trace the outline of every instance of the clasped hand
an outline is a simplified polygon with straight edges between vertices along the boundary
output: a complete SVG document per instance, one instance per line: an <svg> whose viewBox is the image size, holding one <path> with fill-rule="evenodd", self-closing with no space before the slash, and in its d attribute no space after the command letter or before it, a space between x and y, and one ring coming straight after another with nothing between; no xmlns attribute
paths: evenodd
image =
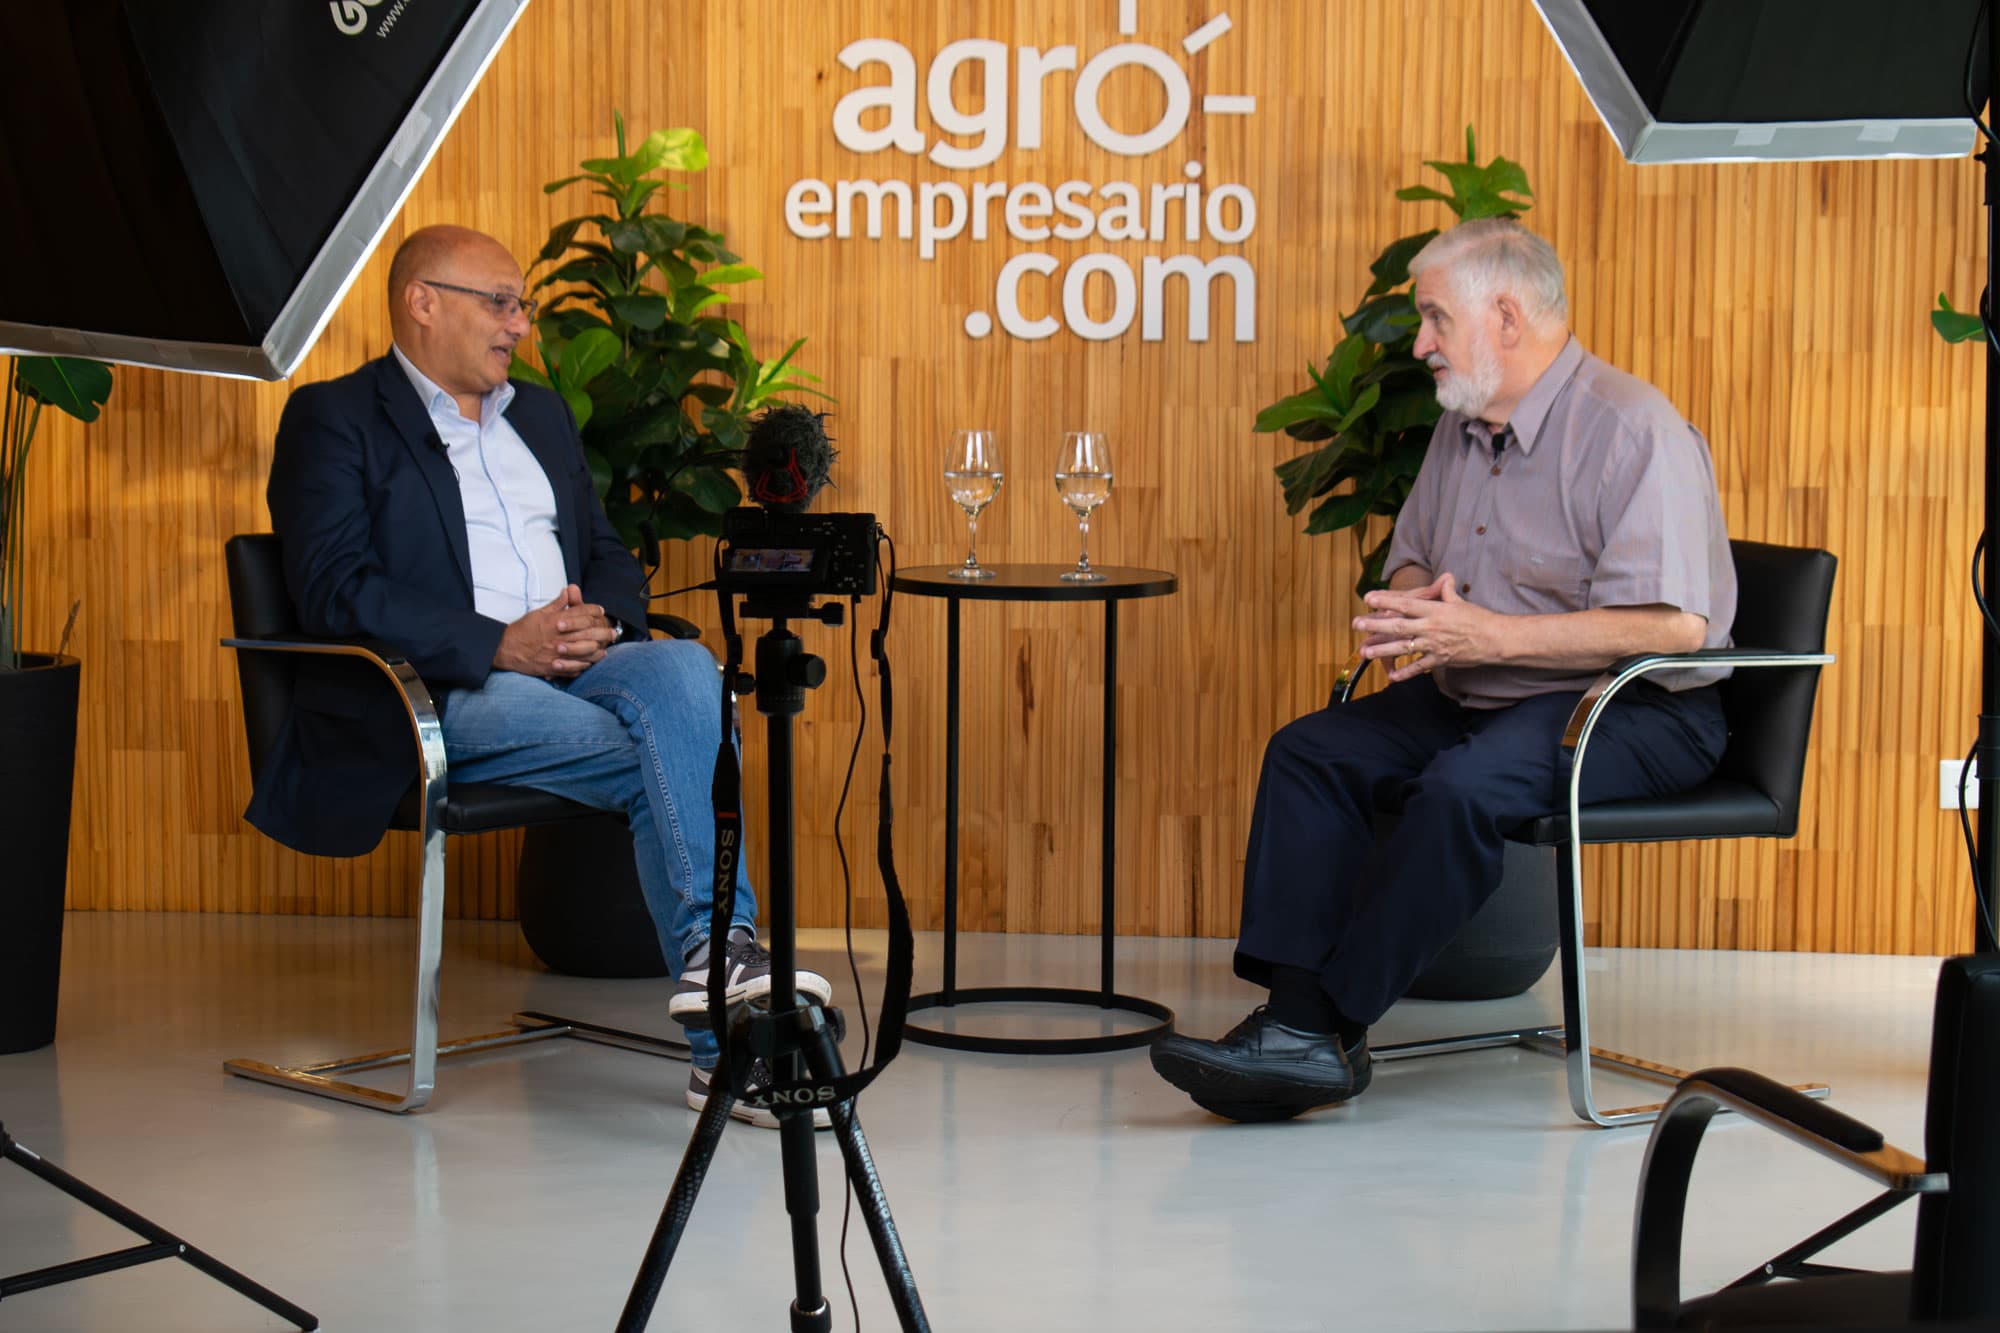
<svg viewBox="0 0 2000 1333"><path fill-rule="evenodd" d="M1389 673L1389 681L1403 681L1450 663L1465 665L1496 660L1501 616L1466 601L1458 595L1455 578L1447 571L1425 587L1404 591L1376 590L1364 596L1371 613L1353 618L1353 627L1367 635L1359 651L1364 658L1415 658Z"/></svg>
<svg viewBox="0 0 2000 1333"><path fill-rule="evenodd" d="M551 603L533 610L505 627L493 661L496 668L547 679L576 676L601 659L618 635L601 606L584 602L580 589L572 583Z"/></svg>

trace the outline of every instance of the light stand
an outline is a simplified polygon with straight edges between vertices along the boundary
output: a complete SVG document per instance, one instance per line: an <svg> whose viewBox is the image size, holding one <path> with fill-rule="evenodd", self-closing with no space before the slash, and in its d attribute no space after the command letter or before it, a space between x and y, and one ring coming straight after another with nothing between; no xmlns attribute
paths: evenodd
<svg viewBox="0 0 2000 1333"><path fill-rule="evenodd" d="M1982 680L1976 756L1979 799L1974 924L1975 952L1988 953L2000 948L1990 925L2000 907L2000 642L1981 608ZM1984 167L1987 228L1986 298L1981 304L1986 363L1984 520L1987 536L1980 582L1988 592L2000 586L2000 346L1996 346L1993 324L1995 300L2000 298L1995 255L2000 255L2000 147L1989 137L1978 156ZM2000 22L1986 23L1989 82L1989 122L2000 110Z"/></svg>
<svg viewBox="0 0 2000 1333"><path fill-rule="evenodd" d="M20 1144L0 1124L0 1161L12 1162L105 1217L144 1238L145 1244L27 1272L0 1276L0 1300L42 1288L150 1262L178 1258L306 1332L319 1328L318 1318L61 1169Z"/></svg>
<svg viewBox="0 0 2000 1333"><path fill-rule="evenodd" d="M787 616L815 615L828 623L838 623L842 607L836 602L815 610L808 599L746 600L743 615L773 620L756 645L755 695L757 710L767 718L767 783L770 844L768 883L772 968L767 1000L734 1009L727 1032L729 1081L715 1079L616 1328L622 1333L638 1333L646 1327L713 1155L754 1063L762 1061L775 1085L812 1080L825 1085L844 1075L837 1043L844 1027L838 1010L797 1000L792 718L803 710L804 693L823 682L826 666L786 626ZM827 1333L832 1314L821 1284L816 1219L819 1203L811 1102L776 1104L786 1204L791 1223L795 1293L790 1322L794 1333ZM902 1329L928 1333L929 1325L851 1098L825 1105Z"/></svg>

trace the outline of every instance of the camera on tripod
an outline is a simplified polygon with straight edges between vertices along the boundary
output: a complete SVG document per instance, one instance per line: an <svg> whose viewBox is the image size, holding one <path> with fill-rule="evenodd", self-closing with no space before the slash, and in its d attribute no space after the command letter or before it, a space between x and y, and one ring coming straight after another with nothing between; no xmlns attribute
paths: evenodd
<svg viewBox="0 0 2000 1333"><path fill-rule="evenodd" d="M738 507L723 514L722 547L717 578L720 595L744 595L759 603L809 602L818 596L857 597L874 595L876 588L876 551L878 530L873 513L789 513L754 507Z"/></svg>

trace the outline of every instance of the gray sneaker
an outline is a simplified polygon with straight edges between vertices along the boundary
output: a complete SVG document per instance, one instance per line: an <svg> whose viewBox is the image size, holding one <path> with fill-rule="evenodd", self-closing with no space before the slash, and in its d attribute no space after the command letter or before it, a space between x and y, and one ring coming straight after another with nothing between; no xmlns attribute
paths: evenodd
<svg viewBox="0 0 2000 1333"><path fill-rule="evenodd" d="M776 1129L780 1123L775 1112L738 1099L732 1105L730 1111L731 1118L759 1128ZM698 1112L706 1108L710 1086L710 1071L695 1067L691 1069L686 1101L689 1107ZM832 1123L828 1109L816 1106L811 1113L813 1128L817 1130L829 1129ZM752 1084L768 1085L771 1076L764 1062L760 1059L753 1064Z"/></svg>
<svg viewBox="0 0 2000 1333"><path fill-rule="evenodd" d="M771 956L753 937L733 930L724 945L725 963L726 1003L732 1006L770 992ZM687 964L669 1004L669 1016L683 1023L706 1014L708 962L705 951ZM824 1005L830 1002L831 985L822 975L802 968L796 971L795 989L800 997Z"/></svg>

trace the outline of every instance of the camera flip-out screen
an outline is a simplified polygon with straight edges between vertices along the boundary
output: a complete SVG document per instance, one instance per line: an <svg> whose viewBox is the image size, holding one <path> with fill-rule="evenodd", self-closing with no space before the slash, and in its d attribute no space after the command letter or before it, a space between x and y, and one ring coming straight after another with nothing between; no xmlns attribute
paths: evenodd
<svg viewBox="0 0 2000 1333"><path fill-rule="evenodd" d="M748 507L728 510L723 519L722 587L731 593L779 592L834 596L869 596L875 592L875 515L862 513L789 514Z"/></svg>

